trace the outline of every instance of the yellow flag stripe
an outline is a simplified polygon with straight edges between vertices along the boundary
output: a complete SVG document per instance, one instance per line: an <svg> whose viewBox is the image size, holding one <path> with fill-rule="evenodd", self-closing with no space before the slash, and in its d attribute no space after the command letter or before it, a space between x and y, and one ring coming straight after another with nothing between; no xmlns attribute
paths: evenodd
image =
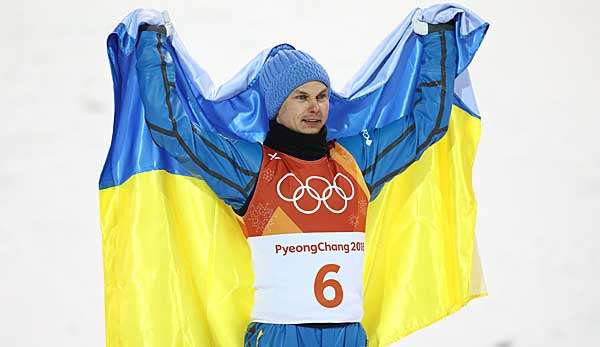
<svg viewBox="0 0 600 347"><path fill-rule="evenodd" d="M105 278L105 302L107 346L241 346L250 315L253 297L250 251L234 213L216 197L203 181L156 170L135 175L119 186L100 190L100 202ZM407 170L388 184L369 208L364 279L365 316L363 321L371 346L384 346L457 310L471 299L486 293L474 239L476 207L471 181L471 172L479 135L480 120L454 106L448 133Z"/></svg>

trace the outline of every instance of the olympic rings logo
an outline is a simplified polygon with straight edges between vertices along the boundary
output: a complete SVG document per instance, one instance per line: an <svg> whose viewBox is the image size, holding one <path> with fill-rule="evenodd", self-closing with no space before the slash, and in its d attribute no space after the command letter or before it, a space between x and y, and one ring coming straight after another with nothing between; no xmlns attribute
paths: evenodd
<svg viewBox="0 0 600 347"><path fill-rule="evenodd" d="M319 210L322 204L330 211L337 214L344 212L348 206L348 202L354 197L355 190L351 180L341 173L337 173L334 177L332 184L326 178L319 176L309 176L304 183L293 173L287 173L278 181L276 189L280 198L288 202L292 202L296 209L303 214L312 214ZM292 178L298 183L298 187L294 191L291 197L284 196L281 191L281 184L290 177ZM310 210L306 210L299 206L298 201L306 194L315 200L317 203L316 207ZM334 193L340 197L344 202L343 208L335 209L328 204L328 201ZM328 186L319 194L316 189L310 186L311 181L316 181L314 180L323 182ZM348 195L342 188L338 186L338 180L340 178L348 182L351 188L351 191Z"/></svg>

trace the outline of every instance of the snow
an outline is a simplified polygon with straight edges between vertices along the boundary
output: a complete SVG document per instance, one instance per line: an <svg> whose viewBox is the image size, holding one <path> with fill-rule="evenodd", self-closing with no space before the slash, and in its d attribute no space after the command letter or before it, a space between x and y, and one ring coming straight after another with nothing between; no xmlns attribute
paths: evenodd
<svg viewBox="0 0 600 347"><path fill-rule="evenodd" d="M211 2L201 1L14 1L4 6L5 36L0 63L3 131L0 140L3 149L0 158L0 346L104 346L103 281L98 205L97 181L109 144L112 127L112 84L105 46L106 36L130 10L143 6L169 10L173 22L187 47L217 83L223 83L261 50L284 41L309 52L329 70L334 87L340 89L379 43L414 6L425 7L433 1L412 2L316 1ZM600 147L596 135L600 120L597 106L600 52L595 14L600 10L598 3L577 0L566 3L558 1L526 1L462 2L492 23L489 33L470 70L483 118L483 131L475 172L475 187L479 199L478 240L490 296L475 301L457 313L404 339L398 346L525 347L600 346L599 252L600 220Z"/></svg>

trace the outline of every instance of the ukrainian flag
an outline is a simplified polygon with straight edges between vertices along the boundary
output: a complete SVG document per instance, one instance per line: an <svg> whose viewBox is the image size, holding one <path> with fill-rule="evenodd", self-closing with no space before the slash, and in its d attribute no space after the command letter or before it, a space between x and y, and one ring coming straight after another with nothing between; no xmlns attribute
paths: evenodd
<svg viewBox="0 0 600 347"><path fill-rule="evenodd" d="M253 303L253 279L249 249L233 211L219 200L203 181L192 177L175 161L153 143L145 122L137 84L134 49L139 22L158 24L162 17L156 11L138 10L128 15L108 38L108 52L114 84L115 100L115 120L111 145L100 180L100 210L104 264L106 333L107 346L241 346ZM488 25L466 9L445 5L438 5L426 10L424 15L428 21L458 14L459 73L449 128L445 136L426 151L421 158L386 186L369 208L366 235L366 257L364 273L365 316L363 322L371 346L385 346L456 311L472 299L486 294L474 233L477 207L472 187L472 169L480 133L480 121L466 70L482 40ZM410 14L376 51L342 95L344 100L350 100L385 80L385 75L408 65L419 54L410 30ZM198 85L197 97L217 99L201 82L203 71L192 62L175 33L171 48L180 73ZM344 131L358 133L365 123L385 123L391 121L374 118L360 124L340 116L333 135L343 137ZM229 93L233 96L242 81L250 81L265 57L264 52L247 66L230 87ZM229 120L216 113L218 129L235 136ZM249 127L245 133L248 139L260 139L266 129ZM408 94L409 84L397 87ZM207 119L195 119L199 125L207 124Z"/></svg>

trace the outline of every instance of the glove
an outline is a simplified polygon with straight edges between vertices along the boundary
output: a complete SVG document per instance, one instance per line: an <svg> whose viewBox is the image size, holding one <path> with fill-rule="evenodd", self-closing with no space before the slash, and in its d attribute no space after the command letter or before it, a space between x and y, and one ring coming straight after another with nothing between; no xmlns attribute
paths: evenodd
<svg viewBox="0 0 600 347"><path fill-rule="evenodd" d="M438 32L443 31L454 31L455 29L455 21L453 18L452 20L446 23L434 24L428 24L428 33Z"/></svg>
<svg viewBox="0 0 600 347"><path fill-rule="evenodd" d="M160 24L162 25L151 25L146 23L142 23L138 28L138 32L140 33L144 31L152 31L166 35L167 34L167 30L165 26L166 25Z"/></svg>

